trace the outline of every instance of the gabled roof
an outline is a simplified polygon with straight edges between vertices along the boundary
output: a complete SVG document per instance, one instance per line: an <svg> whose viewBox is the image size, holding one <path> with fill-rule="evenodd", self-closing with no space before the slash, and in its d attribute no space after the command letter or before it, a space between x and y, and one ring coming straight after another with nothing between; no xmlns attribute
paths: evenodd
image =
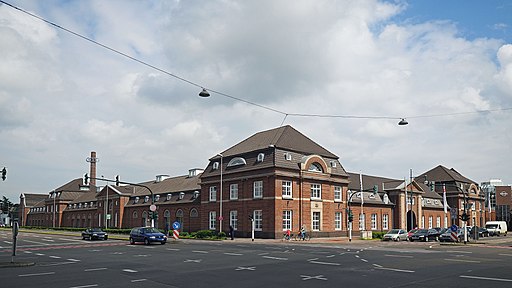
<svg viewBox="0 0 512 288"><path fill-rule="evenodd" d="M462 183L466 183L470 184L473 183L477 185L477 183L465 177L453 168L449 169L441 165L440 165L428 171L423 173L415 178L419 181L424 181L426 176L428 181L445 182L453 182L453 181Z"/></svg>
<svg viewBox="0 0 512 288"><path fill-rule="evenodd" d="M225 157L227 157L265 149L272 145L277 148L290 151L301 152L311 155L316 154L325 157L337 159L340 158L318 144L289 125L281 127L265 131L259 132L255 134L226 150L221 154Z"/></svg>
<svg viewBox="0 0 512 288"><path fill-rule="evenodd" d="M405 181L401 180L382 177L368 175L362 174L363 190L369 191L373 189L374 185L377 185L379 191L385 190L396 189ZM348 186L349 189L355 191L360 191L360 174L358 173L348 172L350 182ZM383 187L384 184L384 189Z"/></svg>
<svg viewBox="0 0 512 288"><path fill-rule="evenodd" d="M49 196L45 194L37 194L27 193L23 193L25 200L25 204L27 208L36 206L39 202L43 202L44 204L44 200Z"/></svg>
<svg viewBox="0 0 512 288"><path fill-rule="evenodd" d="M66 191L70 192L74 191L81 192L88 192L80 189L82 188L79 187L83 187L82 182L83 181L82 178L78 178L73 180L72 180L65 184L55 189L56 192ZM92 185L89 185L89 190L92 191L96 191L96 187Z"/></svg>
<svg viewBox="0 0 512 288"><path fill-rule="evenodd" d="M174 177L163 180L159 182L152 181L140 183L142 185L149 187L154 194L170 193L175 192L183 192L187 191L196 190L200 191L199 179L200 175L192 176L185 175L183 176ZM127 189L133 189L132 196L151 195L147 188L136 186L127 185L122 187L130 187ZM119 187L113 187L117 189Z"/></svg>

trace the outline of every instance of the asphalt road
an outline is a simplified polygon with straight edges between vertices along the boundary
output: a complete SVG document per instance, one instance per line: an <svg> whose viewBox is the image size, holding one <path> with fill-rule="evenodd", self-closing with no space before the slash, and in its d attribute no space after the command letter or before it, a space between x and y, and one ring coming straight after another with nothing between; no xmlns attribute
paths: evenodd
<svg viewBox="0 0 512 288"><path fill-rule="evenodd" d="M161 245L129 245L127 241L118 240L96 241L84 241L78 236L47 235L30 233L19 233L16 261L34 262L34 266L0 268L0 282L3 287L74 287L259 287L469 287L512 287L512 249L508 241L493 239L484 245L453 246L436 243L399 243L372 241L361 241L338 243L289 242L259 240L252 242L242 238L231 241L204 241L182 240ZM11 233L0 230L0 263L10 261L12 240Z"/></svg>

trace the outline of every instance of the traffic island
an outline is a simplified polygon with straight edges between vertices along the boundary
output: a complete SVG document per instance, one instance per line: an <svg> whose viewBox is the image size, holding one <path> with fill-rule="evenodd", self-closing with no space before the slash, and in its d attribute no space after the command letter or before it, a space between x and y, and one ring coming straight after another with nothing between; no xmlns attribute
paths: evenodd
<svg viewBox="0 0 512 288"><path fill-rule="evenodd" d="M35 262L21 261L15 261L13 262L0 262L0 268L8 268L23 267L34 266L35 264Z"/></svg>

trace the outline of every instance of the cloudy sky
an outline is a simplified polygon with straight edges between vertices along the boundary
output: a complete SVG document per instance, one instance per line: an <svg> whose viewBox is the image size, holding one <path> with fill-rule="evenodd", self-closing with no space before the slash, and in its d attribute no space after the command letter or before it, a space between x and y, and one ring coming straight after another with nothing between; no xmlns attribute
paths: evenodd
<svg viewBox="0 0 512 288"><path fill-rule="evenodd" d="M156 174L183 175L191 168L205 168L209 158L257 132L284 125L291 125L339 157L342 164L348 171L395 178L407 177L410 169L419 174L440 164L455 169L476 182L497 178L512 184L512 16L512 3L506 0L470 1L384 1L372 0L350 1L228 1L68 1L4 0L15 6L75 33L71 33L4 4L0 6L0 165L8 168L7 180L0 183L0 193L17 202L21 192L46 193L88 172L87 156L95 150L99 159L97 175L112 178L118 173L123 181L138 182L154 179ZM145 65L81 38L87 38L152 66ZM199 98L200 86L212 90L210 98ZM292 114L357 117L300 117ZM398 126L399 118L406 118L410 125ZM244 100L264 106L250 105Z"/></svg>

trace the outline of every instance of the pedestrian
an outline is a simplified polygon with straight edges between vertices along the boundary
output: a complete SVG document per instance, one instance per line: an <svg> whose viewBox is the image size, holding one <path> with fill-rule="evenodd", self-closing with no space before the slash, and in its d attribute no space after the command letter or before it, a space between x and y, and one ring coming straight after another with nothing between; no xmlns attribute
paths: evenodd
<svg viewBox="0 0 512 288"><path fill-rule="evenodd" d="M234 229L232 225L229 226L229 231L231 238L231 240L234 240Z"/></svg>
<svg viewBox="0 0 512 288"><path fill-rule="evenodd" d="M301 237L304 242L305 239L306 229L304 225L303 225L300 230Z"/></svg>
<svg viewBox="0 0 512 288"><path fill-rule="evenodd" d="M169 223L166 223L165 228L165 235L169 235L170 236L169 232L170 226L169 228Z"/></svg>

